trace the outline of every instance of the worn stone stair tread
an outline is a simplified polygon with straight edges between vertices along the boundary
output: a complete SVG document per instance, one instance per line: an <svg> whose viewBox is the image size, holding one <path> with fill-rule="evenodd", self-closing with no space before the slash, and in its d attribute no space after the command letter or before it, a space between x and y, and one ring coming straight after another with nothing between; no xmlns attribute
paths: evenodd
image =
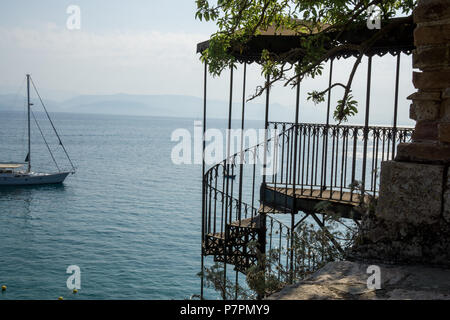
<svg viewBox="0 0 450 320"><path fill-rule="evenodd" d="M360 204L360 194L357 192L348 192L337 190L326 190L306 188L296 188L295 193L295 198L303 198L327 201L339 202L349 204L356 206ZM285 194L292 197L294 193L292 188L266 186L267 189L276 191L280 193ZM371 196L365 195L364 198L364 202L369 202Z"/></svg>
<svg viewBox="0 0 450 320"><path fill-rule="evenodd" d="M226 233L222 232L217 232L215 233L208 233L207 236L218 239L223 239L225 238L224 234Z"/></svg>
<svg viewBox="0 0 450 320"><path fill-rule="evenodd" d="M232 226L246 228L259 229L260 227L260 215L258 215L252 218L249 218L235 221L230 224Z"/></svg>

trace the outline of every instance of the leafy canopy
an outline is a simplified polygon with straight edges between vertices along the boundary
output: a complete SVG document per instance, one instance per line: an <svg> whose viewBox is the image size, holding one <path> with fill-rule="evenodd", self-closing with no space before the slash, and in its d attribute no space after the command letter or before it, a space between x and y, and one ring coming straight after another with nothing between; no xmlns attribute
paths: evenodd
<svg viewBox="0 0 450 320"><path fill-rule="evenodd" d="M286 53L280 55L264 50L261 56L262 74L271 78L264 86L258 87L256 92L251 99L261 94L276 81L283 81L285 85L294 85L306 77L313 78L322 74L323 62L341 50L352 49L359 53L348 79L347 83L336 83L322 91L317 91L310 93L308 98L316 103L322 102L326 93L333 87L338 86L344 89L343 98L339 101L334 114L335 119L341 122L357 112L357 103L352 99L351 88L354 75L363 55L384 31L383 27L371 38L360 45L336 44L342 32L347 30L357 23L366 23L368 16L368 9L377 6L382 20L400 16L409 15L417 2L413 0L396 1L392 0L366 0L362 1L354 0L245 0L196 0L197 7L196 18L200 20L213 21L217 24L217 31L211 36L209 46L202 54L201 59L208 64L209 72L214 76L220 75L223 70L236 65L236 58L230 53L242 51L248 41L262 32L272 27L276 34L287 30L299 35L309 35L298 42L298 47ZM295 71L294 77L289 73L290 69ZM334 34L330 39L330 32Z"/></svg>

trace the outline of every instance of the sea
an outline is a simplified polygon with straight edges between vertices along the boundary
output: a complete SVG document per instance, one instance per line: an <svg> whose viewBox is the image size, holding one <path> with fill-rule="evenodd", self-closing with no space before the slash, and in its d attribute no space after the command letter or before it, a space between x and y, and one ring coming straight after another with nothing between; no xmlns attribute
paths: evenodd
<svg viewBox="0 0 450 320"><path fill-rule="evenodd" d="M0 291L0 299L95 299L99 300L112 299L197 299L200 292L201 240L202 169L201 162L201 119L189 118L54 113L50 116L71 161L67 158L51 123L44 112L35 112L31 118L31 171L38 172L72 171L72 163L76 170L60 185L8 187L0 187L0 286L7 286L6 291ZM0 163L23 163L28 153L27 113L23 111L0 111ZM251 181L253 166L244 166L243 200L248 202L254 192ZM223 133L228 124L226 119L207 119L207 127ZM356 176L362 177L362 142L358 141ZM208 144L217 139L223 147L211 165L223 160L226 148L224 139L213 137ZM380 160L383 156L382 150L374 149L371 141L368 145L368 163L372 163L373 154L377 153ZM207 287L203 295L207 299L219 299L221 294ZM264 125L263 121L250 121L245 122L245 128L261 129ZM76 294L71 289L78 279L80 288ZM232 128L240 128L240 120L232 120ZM286 224L288 218L278 214L277 219ZM259 186L261 176L257 175L254 186ZM240 277L239 284L245 287L245 279ZM206 261L206 267L214 262L209 257ZM188 153L178 152L181 145ZM247 140L246 147L255 145ZM256 141L262 142L263 135Z"/></svg>
<svg viewBox="0 0 450 320"><path fill-rule="evenodd" d="M194 119L54 113L51 118L76 169L76 173L68 176L63 185L16 187L0 187L0 284L8 287L0 295L0 299L86 299L191 299L200 293L200 279L198 275L201 261L201 164L174 164L171 159L172 150L176 143L171 138L173 131L181 128L194 132ZM72 170L50 125L43 113L35 114L39 128L31 118L32 148L31 155L32 171L58 171L50 155L51 150L61 170ZM27 125L25 112L0 112L0 162L23 162L27 153ZM78 266L81 288L76 294L66 285L72 275L71 266ZM209 126L226 127L226 120L210 120ZM217 299L218 295L212 290L205 290L206 298ZM41 138L40 130L46 139Z"/></svg>

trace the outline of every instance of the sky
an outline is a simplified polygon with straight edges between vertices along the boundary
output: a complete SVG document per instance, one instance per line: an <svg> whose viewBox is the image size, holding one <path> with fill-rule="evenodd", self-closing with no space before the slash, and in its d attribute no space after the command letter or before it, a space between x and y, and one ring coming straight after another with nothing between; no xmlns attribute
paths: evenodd
<svg viewBox="0 0 450 320"><path fill-rule="evenodd" d="M11 86L20 83L25 73L31 73L39 85L51 90L87 94L132 93L154 94L159 93L200 95L199 86L201 79L201 65L195 52L196 43L207 39L214 26L198 22L194 18L196 2L187 0L160 1L148 0L90 0L80 1L48 0L36 1L16 0L0 2L0 46L2 58L0 64L1 69L0 86ZM65 10L71 5L78 5L81 11L81 30L67 30L66 23L69 17ZM185 79L196 77L194 81Z"/></svg>
<svg viewBox="0 0 450 320"><path fill-rule="evenodd" d="M69 0L37 0L0 1L0 93L13 93L22 85L25 73L30 73L41 91L47 94L49 99L62 100L81 94L166 94L202 96L203 67L196 52L196 44L207 39L215 30L215 24L202 22L195 19L196 4L194 0L173 0L169 1L143 0ZM382 58L374 57L372 100L371 112L377 116L386 115L386 124L392 123L395 64L395 59L389 55ZM407 122L409 109L408 95L414 92L411 82L411 57L403 56L401 65L400 112L399 117ZM314 112L324 113L325 105L315 106L306 100L306 91L324 88L328 81L328 64L323 77L317 80L307 80L302 86L302 107ZM227 100L229 75L226 71L221 78L210 79L208 86L208 99ZM272 90L271 101L294 108L295 91L280 84ZM364 106L365 98L366 64L364 61L356 75L354 88L355 96ZM248 67L247 96L262 82L259 65L253 64ZM81 21L80 30L69 30L66 23L70 16L66 11L71 4L80 7ZM351 67L351 59L335 64L334 78L344 81ZM234 100L240 101L242 76L239 67L235 77ZM332 93L334 100L339 100L341 93L337 91ZM361 112L355 121L360 123L363 116ZM254 101L263 103L263 98Z"/></svg>

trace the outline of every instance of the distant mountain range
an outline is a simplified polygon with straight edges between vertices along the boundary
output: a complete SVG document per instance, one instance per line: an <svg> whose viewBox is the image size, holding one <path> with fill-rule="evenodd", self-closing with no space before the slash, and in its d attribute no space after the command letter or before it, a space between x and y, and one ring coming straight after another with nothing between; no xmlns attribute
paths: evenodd
<svg viewBox="0 0 450 320"><path fill-rule="evenodd" d="M196 118L201 119L203 114L203 99L198 97L179 95L141 95L115 94L113 95L82 95L66 100L60 102L44 99L47 109L52 112L63 112L93 114L100 114L121 115L179 117ZM0 111L21 111L25 110L26 100L25 96L20 96L9 94L0 95ZM208 118L228 118L228 102L224 101L210 100L207 103L207 108ZM246 106L246 118L250 120L260 120L264 118L264 104L247 103ZM276 113L270 120L279 121L291 119L293 114L293 108L284 106L275 103ZM235 103L233 106L233 118L240 118L241 114L241 103ZM36 110L41 110L40 104L38 99L31 99L35 105Z"/></svg>
<svg viewBox="0 0 450 320"><path fill-rule="evenodd" d="M203 99L198 97L181 95L146 95L114 94L112 95L81 95L65 100L59 101L43 99L47 109L52 112L66 112L73 113L119 115L172 117L202 119L203 113ZM26 97L9 94L0 94L0 111L25 111ZM294 108L272 102L270 109L269 117L271 121L281 121L294 122ZM326 109L312 106L301 106L300 122L324 123L326 115ZM229 105L228 101L207 100L207 118L227 119ZM246 104L245 116L247 120L264 120L265 105L251 102ZM390 114L387 118L385 112L378 112L371 115L370 124L390 125L392 121ZM399 108L399 125L410 125L414 123L408 119L408 108ZM241 102L235 102L233 106L233 119L241 119ZM351 119L351 123L360 124L364 123L364 111ZM39 111L43 110L38 99L33 97L34 108ZM403 123L401 119L407 119Z"/></svg>

